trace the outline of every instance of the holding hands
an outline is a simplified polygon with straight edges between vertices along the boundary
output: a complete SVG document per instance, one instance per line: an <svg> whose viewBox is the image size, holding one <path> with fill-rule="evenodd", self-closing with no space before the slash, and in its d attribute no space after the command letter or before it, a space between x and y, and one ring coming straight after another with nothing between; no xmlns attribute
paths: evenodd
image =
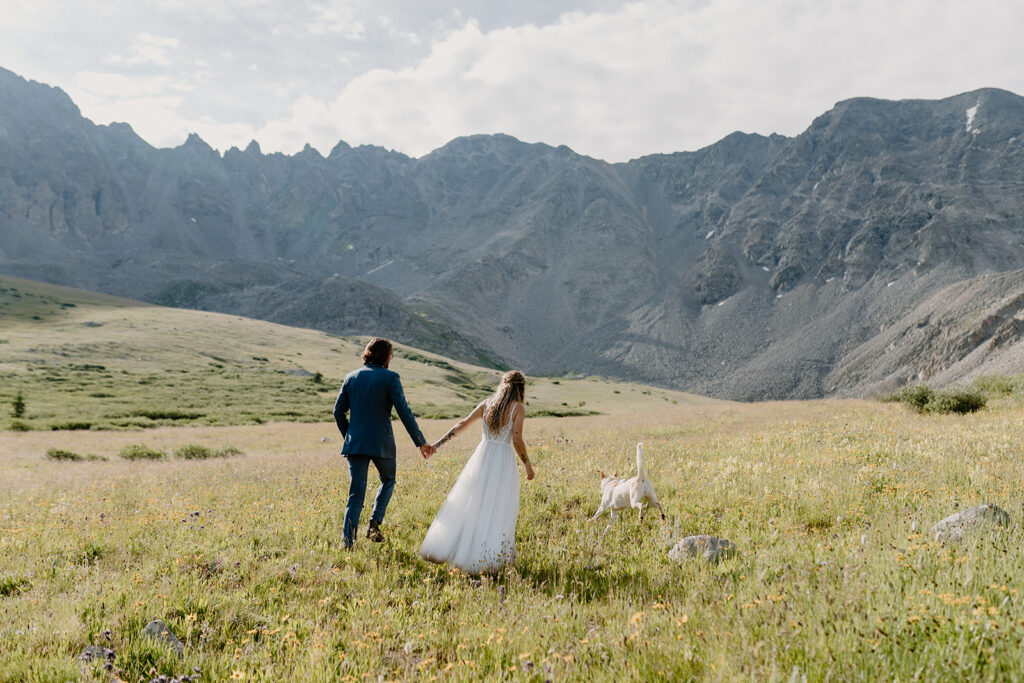
<svg viewBox="0 0 1024 683"><path fill-rule="evenodd" d="M525 443L522 437L522 425L525 414L525 409L519 410L513 407L510 419L514 422L513 426L511 444L524 466L527 480L532 480L536 477L527 453ZM425 460L433 455L446 443L462 431L471 423L483 417L487 402L485 401L480 403L472 413L457 423L443 436L434 443L419 447Z"/></svg>
<svg viewBox="0 0 1024 683"><path fill-rule="evenodd" d="M432 449L431 455L437 452L441 447L443 445L457 434L458 429L461 425L461 423L454 427L442 437L433 444L425 447Z"/></svg>

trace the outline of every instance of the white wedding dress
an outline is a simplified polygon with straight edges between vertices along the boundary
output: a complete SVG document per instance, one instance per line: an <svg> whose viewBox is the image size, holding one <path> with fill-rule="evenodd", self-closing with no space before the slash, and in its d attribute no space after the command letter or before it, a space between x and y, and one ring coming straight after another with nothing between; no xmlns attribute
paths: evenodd
<svg viewBox="0 0 1024 683"><path fill-rule="evenodd" d="M468 461L428 530L419 552L425 560L453 565L472 575L493 571L515 562L515 533L519 506L520 484L516 455L511 440L515 411L522 407L516 404L508 422L498 433L491 433L487 425L483 422L483 438Z"/></svg>

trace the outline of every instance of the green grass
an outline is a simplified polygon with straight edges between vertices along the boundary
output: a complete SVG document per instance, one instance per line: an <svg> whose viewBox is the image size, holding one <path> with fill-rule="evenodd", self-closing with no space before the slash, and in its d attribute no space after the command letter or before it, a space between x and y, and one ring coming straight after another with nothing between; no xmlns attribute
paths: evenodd
<svg viewBox="0 0 1024 683"><path fill-rule="evenodd" d="M481 581L417 559L417 545L476 441L465 435L427 462L402 443L398 485L384 528L388 541L344 551L339 533L349 478L336 444L320 442L331 423L224 427L165 427L149 433L153 447L168 452L192 444L236 443L248 456L241 459L119 461L74 468L38 457L56 439L74 439L81 449L109 455L131 443L131 433L12 433L0 446L0 551L7 558L0 639L7 647L3 680L77 678L77 654L89 642L112 647L122 679L134 681L201 670L203 680L308 680L417 679L614 680L761 679L904 680L1014 679L1021 677L1023 559L1020 525L981 534L960 545L937 544L928 535L930 525L959 508L986 502L999 503L1019 522L1018 474L1024 463L1017 436L1024 432L1024 409L1008 398L972 415L920 415L890 404L833 401L745 405L672 406L636 415L528 419L525 434L539 478L522 484L517 565ZM601 540L606 520L587 521L598 503L598 468L630 474L636 440L646 444L646 467L670 519L666 522L627 515ZM738 555L713 567L697 560L678 565L667 559L667 550L681 535L718 534L738 545ZM165 620L187 646L182 661L139 637L139 630L154 617ZM441 435L450 422L425 422L427 436ZM85 678L105 680L99 667Z"/></svg>
<svg viewBox="0 0 1024 683"><path fill-rule="evenodd" d="M995 374L990 374L977 377L972 384L972 388L979 393L989 396L1007 396L1024 393L1024 375L1020 374L1015 375Z"/></svg>
<svg viewBox="0 0 1024 683"><path fill-rule="evenodd" d="M0 346L0 404L11 417L6 423L0 417L0 429L76 431L121 429L135 430L174 425L235 425L330 420L333 403L345 374L361 365L359 356L366 339L344 338L221 314L164 308L36 282L0 277L0 321L6 342ZM398 345L392 367L401 374L408 399L418 416L446 419L464 415L494 391L500 372L453 361ZM670 403L710 403L705 399L683 393L591 379L530 378L532 415L618 413ZM14 416L14 404L21 395L24 415ZM583 402L588 410L562 410ZM311 372L312 376L290 374L299 371Z"/></svg>
<svg viewBox="0 0 1024 683"><path fill-rule="evenodd" d="M349 478L329 411L343 372L356 366L360 342L225 316L157 308L9 280L0 282L0 317L5 324L0 352L0 400L8 405L22 390L27 430L0 433L0 681L112 680L100 663L81 665L76 657L88 643L113 649L115 674L128 682L200 672L202 680L823 680L1013 680L1024 678L1020 654L1024 631L1020 473L1024 468L1024 410L1013 381L986 380L986 409L969 414L918 413L897 405L864 401L823 401L741 405L590 378L529 379L526 437L538 479L522 483L516 565L481 580L419 560L415 551L480 435L464 434L425 462L400 431L398 485L383 528L388 541L344 550L340 534ZM447 418L421 422L427 438L436 438L492 387L498 374L400 347L396 363L415 409ZM625 516L602 538L607 519L588 521L598 502L598 469L630 477L639 440L645 441L645 466L669 518ZM954 545L936 543L929 526L958 509L987 502L1006 508L1015 522ZM737 544L737 555L716 565L667 560L672 543L689 534L717 534ZM147 621L163 618L186 645L183 659L139 635ZM47 451L96 454L89 466L47 457ZM323 371L327 389L286 370ZM537 417L544 412L593 411L600 415ZM52 429L88 421L89 429ZM245 452L245 458L201 456Z"/></svg>

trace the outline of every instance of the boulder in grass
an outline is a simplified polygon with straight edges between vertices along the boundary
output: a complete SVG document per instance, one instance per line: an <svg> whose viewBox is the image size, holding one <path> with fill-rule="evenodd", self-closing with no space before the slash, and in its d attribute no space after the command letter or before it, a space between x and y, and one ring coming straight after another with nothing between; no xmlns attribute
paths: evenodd
<svg viewBox="0 0 1024 683"><path fill-rule="evenodd" d="M142 636L150 638L174 650L179 656L183 656L184 645L165 622L161 620L153 620L146 625L142 631Z"/></svg>
<svg viewBox="0 0 1024 683"><path fill-rule="evenodd" d="M963 510L947 517L934 525L931 530L936 541L960 541L968 531L975 530L987 525L1004 526L1010 526L1010 516L1006 511L994 504L985 504Z"/></svg>
<svg viewBox="0 0 1024 683"><path fill-rule="evenodd" d="M708 535L696 535L683 538L668 552L669 559L679 562L692 557L702 557L707 561L713 563L732 556L737 552L735 545L726 539Z"/></svg>

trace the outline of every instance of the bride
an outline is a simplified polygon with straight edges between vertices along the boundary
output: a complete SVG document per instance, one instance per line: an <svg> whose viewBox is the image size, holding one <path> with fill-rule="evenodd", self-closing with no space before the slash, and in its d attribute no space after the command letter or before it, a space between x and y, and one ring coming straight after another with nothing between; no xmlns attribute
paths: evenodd
<svg viewBox="0 0 1024 683"><path fill-rule="evenodd" d="M524 417L525 378L520 371L511 371L504 374L494 395L484 401L432 446L438 448L475 421L482 418L483 437L468 461L427 532L419 553L426 560L453 565L472 575L499 569L515 561L515 533L519 503L519 476L515 454L524 462L527 480L533 480L534 474L522 436Z"/></svg>

